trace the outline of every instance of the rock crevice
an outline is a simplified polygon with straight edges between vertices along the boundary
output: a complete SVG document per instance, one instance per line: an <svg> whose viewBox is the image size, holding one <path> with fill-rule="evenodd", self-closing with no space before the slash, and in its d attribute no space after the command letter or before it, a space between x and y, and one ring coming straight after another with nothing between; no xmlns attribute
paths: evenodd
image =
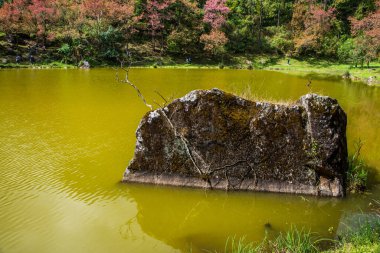
<svg viewBox="0 0 380 253"><path fill-rule="evenodd" d="M123 177L123 182L134 182L233 190L248 190L308 194L324 196L344 196L345 176L347 169L346 116L336 100L326 97L308 93L293 105L281 105L250 101L216 89L211 90L196 90L179 99L175 100L166 107L147 113L143 118L136 132L137 142L134 156Z"/></svg>

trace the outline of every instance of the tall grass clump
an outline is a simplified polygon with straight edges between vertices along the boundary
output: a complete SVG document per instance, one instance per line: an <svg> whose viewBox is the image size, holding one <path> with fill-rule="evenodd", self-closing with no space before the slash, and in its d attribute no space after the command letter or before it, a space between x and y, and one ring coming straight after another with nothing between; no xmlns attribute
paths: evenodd
<svg viewBox="0 0 380 253"><path fill-rule="evenodd" d="M362 160L360 156L361 154L361 150L363 146L363 142L359 139L355 144L355 152L354 154L349 156L349 166L347 174L347 187L350 192L360 192L364 191L367 187L368 175L368 167L363 159Z"/></svg>
<svg viewBox="0 0 380 253"><path fill-rule="evenodd" d="M285 233L281 233L278 237L273 240L264 239L260 244L256 245L252 243L246 243L244 237L237 240L234 238L229 238L226 243L224 253L259 253L263 252L282 253L315 253L319 252L317 245L321 240L315 240L312 235L310 231L308 232L303 229L300 230L292 226L290 230Z"/></svg>
<svg viewBox="0 0 380 253"><path fill-rule="evenodd" d="M248 243L246 242L245 237L239 238L237 241L235 237L231 237L233 238L228 238L225 245L224 253L256 253L263 252L262 244L258 245L254 245L252 242Z"/></svg>
<svg viewBox="0 0 380 253"><path fill-rule="evenodd" d="M281 233L275 240L269 243L270 247L268 252L285 253L289 252L294 253L314 253L319 252L317 245L318 241L313 238L312 233L303 229L300 230L295 227L291 227L289 231L285 233Z"/></svg>

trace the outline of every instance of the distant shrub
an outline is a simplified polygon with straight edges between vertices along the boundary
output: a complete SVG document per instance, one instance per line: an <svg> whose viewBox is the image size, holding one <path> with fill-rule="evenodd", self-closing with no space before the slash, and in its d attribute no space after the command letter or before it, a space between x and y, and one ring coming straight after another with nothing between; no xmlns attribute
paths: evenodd
<svg viewBox="0 0 380 253"><path fill-rule="evenodd" d="M59 47L58 52L62 57L63 62L67 63L70 59L72 53L72 49L69 44L65 43L63 44L62 44L60 48Z"/></svg>
<svg viewBox="0 0 380 253"><path fill-rule="evenodd" d="M349 71L348 70L344 72L343 77L343 78L348 79L352 76L351 75Z"/></svg>

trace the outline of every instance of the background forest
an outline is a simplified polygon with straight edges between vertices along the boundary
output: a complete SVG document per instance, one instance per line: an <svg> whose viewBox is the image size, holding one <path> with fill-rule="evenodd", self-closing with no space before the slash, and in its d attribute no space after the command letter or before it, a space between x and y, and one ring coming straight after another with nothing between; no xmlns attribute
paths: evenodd
<svg viewBox="0 0 380 253"><path fill-rule="evenodd" d="M18 55L25 57L32 54L40 61L49 61L58 60L66 63L77 64L84 59L93 64L115 64L125 55L131 56L137 60L167 57L186 60L222 62L239 55L274 55L303 58L308 57L325 58L355 65L366 65L378 58L380 45L380 1L368 0L210 0L0 0L0 56L12 59Z"/></svg>

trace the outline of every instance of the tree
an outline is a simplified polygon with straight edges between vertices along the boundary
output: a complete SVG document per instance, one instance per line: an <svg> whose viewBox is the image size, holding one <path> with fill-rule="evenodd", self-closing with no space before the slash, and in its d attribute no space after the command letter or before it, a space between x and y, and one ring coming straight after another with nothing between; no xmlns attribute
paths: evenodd
<svg viewBox="0 0 380 253"><path fill-rule="evenodd" d="M199 43L200 37L203 31L203 27L202 20L203 16L201 10L195 2L190 2L186 0L177 0L172 4L170 5L169 10L172 15L172 17L167 26L167 33L169 34L167 37L167 47L169 52L179 54L186 55L190 55L195 53L199 51Z"/></svg>
<svg viewBox="0 0 380 253"><path fill-rule="evenodd" d="M160 46L161 44L161 52L163 49L163 30L165 27L164 21L171 19L172 15L168 10L168 8L173 2L173 0L148 0L146 4L145 11L145 19L147 23L147 28L151 35L153 50L156 48L157 37L160 37L161 41Z"/></svg>
<svg viewBox="0 0 380 253"><path fill-rule="evenodd" d="M226 5L226 0L208 0L205 5L204 8L204 12L205 12L203 20L205 23L210 25L212 29L218 30L219 29L226 23L226 17L230 10Z"/></svg>
<svg viewBox="0 0 380 253"><path fill-rule="evenodd" d="M45 44L48 37L51 41L53 39L53 35L51 32L52 29L49 29L49 26L53 24L57 15L57 9L53 7L54 0L32 0L30 5L28 7L29 12L26 16L26 22L33 24L33 28L35 35L36 33L37 38L41 38L43 44Z"/></svg>
<svg viewBox="0 0 380 253"><path fill-rule="evenodd" d="M277 53L282 53L280 54L286 55L291 51L293 50L294 45L293 40L292 40L290 31L285 27L283 26L272 26L267 29L270 33L271 36L268 39L271 47L277 51Z"/></svg>
<svg viewBox="0 0 380 253"><path fill-rule="evenodd" d="M376 10L370 13L366 17L359 19L352 17L350 19L351 23L352 35L356 36L355 41L355 49L361 52L360 57L361 64L363 67L363 61L367 62L367 66L369 67L370 62L378 57L378 53L380 49L380 0L376 1Z"/></svg>
<svg viewBox="0 0 380 253"><path fill-rule="evenodd" d="M204 13L203 22L207 24L211 27L211 31L207 34L203 34L200 39L205 45L204 50L214 55L223 54L225 50L224 51L224 47L228 40L225 34L221 29L226 22L226 18L230 10L226 5L226 0L207 0L204 9L205 15Z"/></svg>
<svg viewBox="0 0 380 253"><path fill-rule="evenodd" d="M310 51L319 54L323 54L322 50L323 40L330 35L334 23L336 19L335 16L335 9L331 7L329 8L325 5L318 4L313 0L304 0L297 3L294 8L294 12L291 24L295 38L295 47L297 54L302 54Z"/></svg>
<svg viewBox="0 0 380 253"><path fill-rule="evenodd" d="M205 45L204 50L211 53L211 54L216 55L222 54L225 52L224 47L228 40L224 33L224 32L214 29L208 34L203 34L200 39Z"/></svg>
<svg viewBox="0 0 380 253"><path fill-rule="evenodd" d="M81 4L78 7L79 15L75 25L76 25L76 29L80 31L80 39L87 49L85 53L90 57L95 53L103 59L114 61L121 53L123 45L121 43L122 38L128 39L132 31L131 27L134 20L134 1L104 0L83 0Z"/></svg>
<svg viewBox="0 0 380 253"><path fill-rule="evenodd" d="M28 0L15 0L11 2L4 2L4 3L0 10L0 28L4 31L11 36L17 33L21 33L28 34L30 31L25 19L25 16L28 10Z"/></svg>
<svg viewBox="0 0 380 253"><path fill-rule="evenodd" d="M380 41L380 1L378 0L376 3L377 9L373 12L371 13L367 16L361 19L354 18L354 17L350 18L351 24L351 28L354 35L361 34L363 34L375 40Z"/></svg>

